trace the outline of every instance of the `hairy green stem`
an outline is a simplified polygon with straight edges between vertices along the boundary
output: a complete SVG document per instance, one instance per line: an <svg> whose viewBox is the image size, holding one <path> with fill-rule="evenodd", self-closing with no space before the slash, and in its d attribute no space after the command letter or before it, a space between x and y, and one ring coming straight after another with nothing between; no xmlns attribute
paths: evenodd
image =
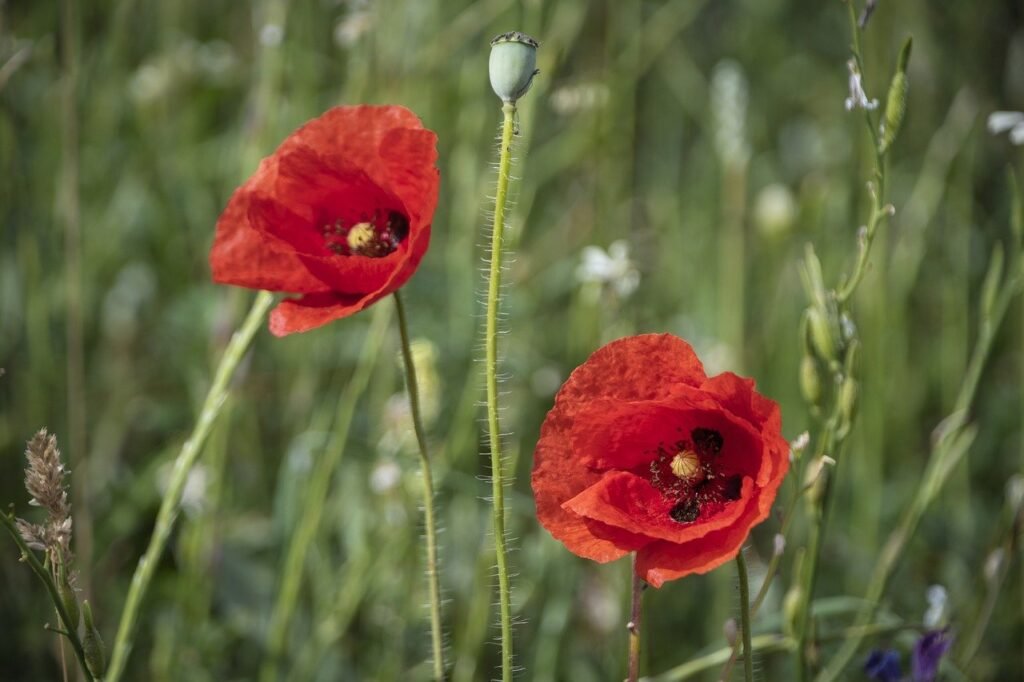
<svg viewBox="0 0 1024 682"><path fill-rule="evenodd" d="M643 581L637 572L637 557L635 552L632 557L631 576L631 598L630 619L627 624L628 638L628 682L636 682L639 678L641 638L642 603L642 597L644 586Z"/></svg>
<svg viewBox="0 0 1024 682"><path fill-rule="evenodd" d="M746 682L753 682L753 654L751 642L751 622L748 575L745 559L744 560L742 547L736 557L739 584L740 600L741 626L743 646L744 678Z"/></svg>
<svg viewBox="0 0 1024 682"><path fill-rule="evenodd" d="M290 537L281 571L281 580L269 622L266 656L261 666L260 681L275 682L279 679L279 668L287 646L289 630L302 583L303 570L309 549L316 537L324 511L331 481L342 457L357 404L368 386L376 358L390 319L387 307L375 309L370 327L366 334L355 370L339 399L330 438L310 475L300 517Z"/></svg>
<svg viewBox="0 0 1024 682"><path fill-rule="evenodd" d="M73 622L65 607L56 584L51 575L27 545L19 532L11 514L2 511L0 519L21 552L23 558L44 584L56 610L64 626L62 634L68 638L79 662L82 674L87 682L91 682L95 679L91 674L85 659L84 649L78 634L78 624Z"/></svg>
<svg viewBox="0 0 1024 682"><path fill-rule="evenodd" d="M505 532L504 485L498 403L497 350L498 318L504 222L511 163L511 147L514 128L515 104L506 102L502 105L503 121L492 236L486 316L485 342L486 354L486 395L492 482L493 527L498 579L500 613L502 682L511 682L513 670L510 587Z"/></svg>
<svg viewBox="0 0 1024 682"><path fill-rule="evenodd" d="M420 456L427 559L427 574L429 587L434 678L439 681L444 680L444 668L441 615L440 591L437 554L436 522L434 515L434 492L431 465L421 413L416 372L411 349L405 312L400 291L395 291L394 296L402 347L402 353L405 366L406 381L411 413Z"/></svg>
<svg viewBox="0 0 1024 682"><path fill-rule="evenodd" d="M132 645L142 601L155 573L158 562L167 544L178 513L188 476L200 454L205 440L227 397L229 382L243 357L273 300L273 294L261 290L257 295L242 326L232 337L216 370L213 382L204 401L201 412L188 439L184 443L175 461L169 483L157 515L155 526L146 551L140 560L133 576L123 610L105 682L117 682L123 674Z"/></svg>

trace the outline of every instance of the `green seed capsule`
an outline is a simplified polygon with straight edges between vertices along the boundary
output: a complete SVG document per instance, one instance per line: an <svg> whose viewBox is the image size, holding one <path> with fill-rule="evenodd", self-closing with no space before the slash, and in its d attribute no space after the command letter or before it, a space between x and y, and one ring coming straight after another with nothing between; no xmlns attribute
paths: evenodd
<svg viewBox="0 0 1024 682"><path fill-rule="evenodd" d="M513 104L529 90L534 77L539 71L536 67L536 54L539 44L535 39L517 30L498 35L491 42L489 65L490 82L495 93L504 102Z"/></svg>
<svg viewBox="0 0 1024 682"><path fill-rule="evenodd" d="M69 631L76 631L80 621L80 610L76 594L74 590L71 586L66 573L66 569L62 565L58 572L58 589L63 606L68 616L70 622L64 623Z"/></svg>
<svg viewBox="0 0 1024 682"><path fill-rule="evenodd" d="M908 38L902 47L896 72L893 77L888 92L884 116L880 131L879 150L880 155L886 153L897 137L905 116L908 92L908 81L906 72L912 45L912 39Z"/></svg>
<svg viewBox="0 0 1024 682"><path fill-rule="evenodd" d="M837 346L832 326L824 313L815 307L811 307L807 312L808 326L811 342L821 359L831 364L837 360Z"/></svg>
<svg viewBox="0 0 1024 682"><path fill-rule="evenodd" d="M809 355L805 355L801 361L800 372L800 386L804 399L809 405L816 406L820 404L822 389L822 384L818 368L817 363L813 357Z"/></svg>
<svg viewBox="0 0 1024 682"><path fill-rule="evenodd" d="M838 396L838 403L840 420L840 424L837 433L837 438L844 439L849 432L856 414L857 403L859 390L858 382L852 378L849 377L841 384Z"/></svg>
<svg viewBox="0 0 1024 682"><path fill-rule="evenodd" d="M88 601L82 601L82 611L84 618L84 635L82 639L82 645L86 662L92 675L101 679L106 669L106 662L103 642L99 632L94 625L91 608Z"/></svg>

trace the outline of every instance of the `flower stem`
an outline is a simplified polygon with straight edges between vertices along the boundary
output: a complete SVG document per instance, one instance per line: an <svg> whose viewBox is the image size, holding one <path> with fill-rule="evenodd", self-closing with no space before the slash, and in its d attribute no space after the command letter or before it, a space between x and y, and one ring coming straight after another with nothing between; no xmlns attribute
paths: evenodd
<svg viewBox="0 0 1024 682"><path fill-rule="evenodd" d="M631 571L631 600L630 619L627 624L628 638L628 675L627 682L637 682L639 678L641 635L642 604L643 582L636 570L636 553L634 553Z"/></svg>
<svg viewBox="0 0 1024 682"><path fill-rule="evenodd" d="M273 294L262 290L256 297L243 324L232 337L216 370L213 382L208 392L200 414L189 437L182 446L173 467L170 481L158 512L154 529L147 550L139 562L132 579L120 621L105 682L117 682L122 676L132 646L141 604L169 538L177 515L189 473L202 451L202 446L226 400L229 382L243 357L273 300Z"/></svg>
<svg viewBox="0 0 1024 682"><path fill-rule="evenodd" d="M19 532L11 514L4 512L0 512L0 520L9 533L21 552L23 559L43 582L58 614L64 626L63 634L68 638L79 662L84 679L88 682L92 682L94 678L91 674L85 659L84 650L78 634L77 623L73 623L64 605L56 584L47 568L43 566L33 552L27 545Z"/></svg>
<svg viewBox="0 0 1024 682"><path fill-rule="evenodd" d="M497 326L504 222L511 163L511 148L514 126L515 104L506 102L503 106L503 123L492 235L486 317L485 341L486 355L486 391L492 483L493 525L499 592L501 638L502 681L512 681L512 659L511 606L508 564L505 540L504 482L498 409L497 348Z"/></svg>
<svg viewBox="0 0 1024 682"><path fill-rule="evenodd" d="M744 677L746 682L753 682L753 661L751 641L751 624L748 573L742 548L736 557L739 583L741 626L743 645Z"/></svg>
<svg viewBox="0 0 1024 682"><path fill-rule="evenodd" d="M832 472L822 471L825 478L822 492L810 505L811 525L806 564L802 567L802 603L796 619L796 632L798 643L795 653L798 681L803 682L810 678L812 621L811 604L813 600L823 538L829 520L831 494L834 487ZM871 137L874 160L874 179L868 186L872 204L869 218L860 235L857 258L853 270L830 295L840 311L844 311L850 299L857 289L866 273L873 243L883 221L892 215L893 209L885 203L887 165L884 156L879 150L878 135L871 111L865 108L865 124ZM840 429L840 384L836 383L832 414L825 420L816 449L816 457L830 455L838 461L851 425ZM851 51L863 77L864 67L859 35L860 30L851 0L847 0L849 25L852 37Z"/></svg>
<svg viewBox="0 0 1024 682"><path fill-rule="evenodd" d="M443 656L440 593L437 552L436 525L433 506L434 493L431 467L421 413L416 372L411 350L405 311L400 291L395 290L394 297L400 334L410 408L420 456L427 559L427 573L429 586L434 678L439 681L444 680L444 661Z"/></svg>

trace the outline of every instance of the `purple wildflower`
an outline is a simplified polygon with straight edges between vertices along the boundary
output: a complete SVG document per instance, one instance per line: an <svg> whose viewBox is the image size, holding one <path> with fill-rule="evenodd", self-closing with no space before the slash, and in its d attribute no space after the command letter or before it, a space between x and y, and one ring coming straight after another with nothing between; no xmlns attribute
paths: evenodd
<svg viewBox="0 0 1024 682"><path fill-rule="evenodd" d="M880 682L898 682L902 676L899 653L894 650L880 650L876 649L871 652L864 666L864 671L870 679Z"/></svg>
<svg viewBox="0 0 1024 682"><path fill-rule="evenodd" d="M913 682L933 682L936 678L941 659L951 646L953 638L946 629L926 632L915 644L912 654L912 676Z"/></svg>

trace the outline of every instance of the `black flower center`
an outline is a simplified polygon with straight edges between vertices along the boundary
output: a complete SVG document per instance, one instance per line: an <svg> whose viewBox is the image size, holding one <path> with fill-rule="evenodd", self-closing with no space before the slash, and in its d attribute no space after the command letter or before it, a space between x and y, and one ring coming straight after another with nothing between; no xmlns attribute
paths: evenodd
<svg viewBox="0 0 1024 682"><path fill-rule="evenodd" d="M339 218L321 226L320 230L327 248L335 254L347 256L357 255L372 258L382 258L395 251L408 235L409 229L408 218L396 211L389 211L383 219L379 211L375 211L373 216L361 215L359 221L349 224Z"/></svg>
<svg viewBox="0 0 1024 682"><path fill-rule="evenodd" d="M739 499L742 486L742 476L723 470L720 455L725 441L718 430L700 427L692 430L689 438L681 439L667 446L663 443L659 445L655 459L649 463L649 479L652 485L660 491L665 498L674 503L669 513L670 518L677 523L688 524L718 512L730 502Z"/></svg>

